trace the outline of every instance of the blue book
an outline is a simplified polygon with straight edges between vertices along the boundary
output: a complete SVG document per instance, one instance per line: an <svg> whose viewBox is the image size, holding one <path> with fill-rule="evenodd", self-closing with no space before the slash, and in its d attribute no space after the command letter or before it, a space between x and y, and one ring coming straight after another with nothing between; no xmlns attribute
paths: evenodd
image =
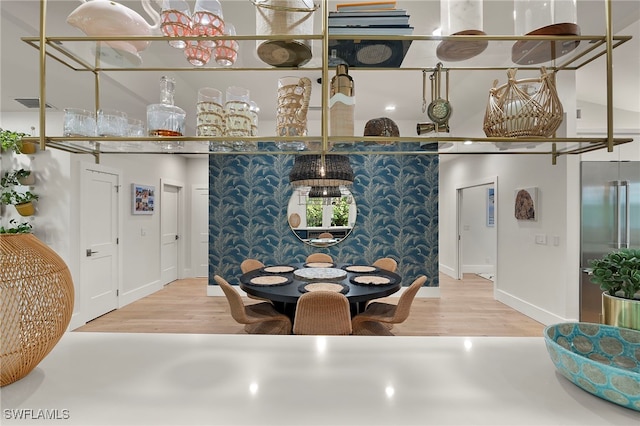
<svg viewBox="0 0 640 426"><path fill-rule="evenodd" d="M414 27L407 25L397 25L395 26L381 26L353 27L341 26L337 27L329 26L328 31L329 35L412 35Z"/></svg>
<svg viewBox="0 0 640 426"><path fill-rule="evenodd" d="M409 15L400 15L398 16L386 16L364 17L359 18L351 17L329 17L328 22L328 26L357 26L380 25L407 25L409 22Z"/></svg>

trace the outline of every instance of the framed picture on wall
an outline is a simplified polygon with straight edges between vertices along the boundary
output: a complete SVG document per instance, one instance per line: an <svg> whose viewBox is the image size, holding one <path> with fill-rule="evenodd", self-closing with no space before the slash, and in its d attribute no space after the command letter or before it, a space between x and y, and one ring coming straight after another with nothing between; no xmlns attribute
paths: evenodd
<svg viewBox="0 0 640 426"><path fill-rule="evenodd" d="M495 188L487 188L486 217L486 227L495 227Z"/></svg>
<svg viewBox="0 0 640 426"><path fill-rule="evenodd" d="M132 214L138 215L141 214L153 214L155 205L155 186L150 186L137 184L133 183L132 186Z"/></svg>
<svg viewBox="0 0 640 426"><path fill-rule="evenodd" d="M537 187L528 187L530 188L517 189L515 192L515 198L514 213L517 220L533 221L537 220L538 192Z"/></svg>

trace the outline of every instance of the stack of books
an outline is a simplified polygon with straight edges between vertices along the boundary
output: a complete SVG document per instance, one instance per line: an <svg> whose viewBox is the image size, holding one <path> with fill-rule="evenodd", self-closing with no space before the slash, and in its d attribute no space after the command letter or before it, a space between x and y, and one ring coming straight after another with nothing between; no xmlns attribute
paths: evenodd
<svg viewBox="0 0 640 426"><path fill-rule="evenodd" d="M395 0L382 1L338 4L336 12L330 11L328 18L328 31L330 35L411 35L414 29L409 24L409 16L405 9L395 9Z"/></svg>
<svg viewBox="0 0 640 426"><path fill-rule="evenodd" d="M413 28L409 23L409 16L405 9L396 9L396 0L382 0L378 1L338 4L335 11L330 11L328 17L328 35L346 35L353 36L353 39L329 40L329 65L341 62L346 63L350 66L367 67L400 67L412 40L362 40L357 36L379 35L400 36L413 35Z"/></svg>

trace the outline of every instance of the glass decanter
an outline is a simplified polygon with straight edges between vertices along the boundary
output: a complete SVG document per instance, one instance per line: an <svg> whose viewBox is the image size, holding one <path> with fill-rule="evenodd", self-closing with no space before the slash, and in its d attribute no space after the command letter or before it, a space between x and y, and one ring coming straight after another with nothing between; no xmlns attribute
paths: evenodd
<svg viewBox="0 0 640 426"><path fill-rule="evenodd" d="M160 80L161 103L157 104L152 104L147 107L147 126L149 136L183 136L185 128L186 114L184 110L174 104L175 79L163 75Z"/></svg>

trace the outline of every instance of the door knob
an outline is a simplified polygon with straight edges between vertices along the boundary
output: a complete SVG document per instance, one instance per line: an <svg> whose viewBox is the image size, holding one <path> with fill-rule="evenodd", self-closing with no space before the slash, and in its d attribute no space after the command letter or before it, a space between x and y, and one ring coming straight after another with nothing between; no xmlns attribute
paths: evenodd
<svg viewBox="0 0 640 426"><path fill-rule="evenodd" d="M98 253L97 251L93 251L90 249L86 249L86 256L89 257L93 255L94 254Z"/></svg>

